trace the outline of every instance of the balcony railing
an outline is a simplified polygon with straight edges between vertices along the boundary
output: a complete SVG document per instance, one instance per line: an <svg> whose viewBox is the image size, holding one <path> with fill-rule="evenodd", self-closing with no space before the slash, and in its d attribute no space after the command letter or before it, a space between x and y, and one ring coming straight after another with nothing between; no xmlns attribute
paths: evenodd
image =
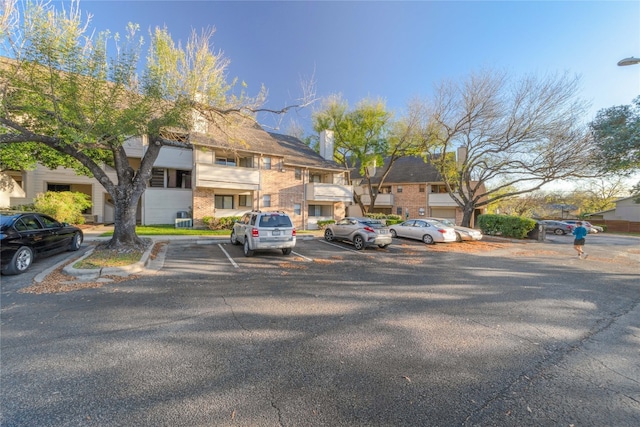
<svg viewBox="0 0 640 427"><path fill-rule="evenodd" d="M308 183L306 186L306 201L318 201L341 202L347 203L353 201L353 187L348 185L333 184L327 183Z"/></svg>
<svg viewBox="0 0 640 427"><path fill-rule="evenodd" d="M451 197L448 193L430 193L428 197L428 205L432 207L457 207L457 204Z"/></svg>
<svg viewBox="0 0 640 427"><path fill-rule="evenodd" d="M196 187L223 188L249 190L258 190L260 183L260 174L258 169L217 165L198 163L196 170Z"/></svg>
<svg viewBox="0 0 640 427"><path fill-rule="evenodd" d="M377 195L374 206L394 206L394 195L389 193L381 193ZM364 194L361 196L361 200L364 205L369 205L371 201L371 196L368 194Z"/></svg>

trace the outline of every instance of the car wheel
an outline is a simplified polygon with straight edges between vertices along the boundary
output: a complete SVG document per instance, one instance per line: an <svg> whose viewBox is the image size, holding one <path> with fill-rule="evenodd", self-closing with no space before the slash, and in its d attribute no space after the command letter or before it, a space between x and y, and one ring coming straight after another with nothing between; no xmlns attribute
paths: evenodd
<svg viewBox="0 0 640 427"><path fill-rule="evenodd" d="M76 251L80 249L83 239L81 235L81 234L76 232L73 236L69 249L71 251Z"/></svg>
<svg viewBox="0 0 640 427"><path fill-rule="evenodd" d="M236 245L240 244L239 243L237 239L237 236L234 229L231 233L230 240L231 244Z"/></svg>
<svg viewBox="0 0 640 427"><path fill-rule="evenodd" d="M424 234L426 235L423 235L422 240L425 244L433 244L434 242L434 240L432 236L428 234Z"/></svg>
<svg viewBox="0 0 640 427"><path fill-rule="evenodd" d="M389 246L389 244L381 244L383 245L378 245L378 247L383 249Z"/></svg>
<svg viewBox="0 0 640 427"><path fill-rule="evenodd" d="M365 245L364 239L360 235L356 235L353 239L353 243L356 250L360 250L364 249Z"/></svg>
<svg viewBox="0 0 640 427"><path fill-rule="evenodd" d="M395 230L391 229L393 230L390 230L390 231L392 238L397 238L397 234Z"/></svg>
<svg viewBox="0 0 640 427"><path fill-rule="evenodd" d="M566 233L561 229L555 229L554 232L554 234L559 235L563 235Z"/></svg>
<svg viewBox="0 0 640 427"><path fill-rule="evenodd" d="M29 268L33 261L33 252L29 247L23 246L18 249L12 258L9 264L3 274L8 275L14 275L23 273Z"/></svg>
<svg viewBox="0 0 640 427"><path fill-rule="evenodd" d="M254 255L254 251L250 249L249 243L248 239L245 238L244 245L244 254L246 257L250 257Z"/></svg>
<svg viewBox="0 0 640 427"><path fill-rule="evenodd" d="M287 255L291 254L292 250L291 248L283 248L282 251L283 255Z"/></svg>
<svg viewBox="0 0 640 427"><path fill-rule="evenodd" d="M326 229L324 235L326 241L331 241L334 239L334 235L331 229Z"/></svg>

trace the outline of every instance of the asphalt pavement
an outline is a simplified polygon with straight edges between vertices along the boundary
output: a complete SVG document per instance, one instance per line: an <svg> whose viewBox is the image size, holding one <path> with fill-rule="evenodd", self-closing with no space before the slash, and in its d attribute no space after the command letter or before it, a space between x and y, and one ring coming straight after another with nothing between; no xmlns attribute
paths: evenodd
<svg viewBox="0 0 640 427"><path fill-rule="evenodd" d="M622 237L620 241L588 237L588 260L577 260L569 236L555 236L542 243L513 243L497 240L480 252L456 252L399 239L390 248L355 251L350 245L313 239L301 240L290 257L274 251L247 258L225 239L174 239L146 271L131 280L78 291L39 295L19 293L19 283L3 287L0 316L1 379L0 402L2 426L569 426L638 426L640 417L640 239Z"/></svg>

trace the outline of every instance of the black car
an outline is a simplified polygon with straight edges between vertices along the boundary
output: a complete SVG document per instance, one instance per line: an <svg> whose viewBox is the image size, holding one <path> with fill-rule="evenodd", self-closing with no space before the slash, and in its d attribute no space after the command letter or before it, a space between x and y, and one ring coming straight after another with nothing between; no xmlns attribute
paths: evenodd
<svg viewBox="0 0 640 427"><path fill-rule="evenodd" d="M2 275L11 275L23 273L28 269L36 257L51 255L65 250L78 251L83 241L83 234L80 228L65 223L61 223L47 215L30 212L18 212L2 211L0 215L0 266Z"/></svg>

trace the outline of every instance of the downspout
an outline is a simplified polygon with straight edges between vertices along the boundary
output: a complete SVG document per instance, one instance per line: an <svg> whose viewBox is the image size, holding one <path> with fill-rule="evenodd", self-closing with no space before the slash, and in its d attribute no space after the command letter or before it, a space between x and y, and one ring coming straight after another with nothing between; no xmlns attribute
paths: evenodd
<svg viewBox="0 0 640 427"><path fill-rule="evenodd" d="M302 224L303 230L308 230L305 214L307 210L306 207L307 199L307 191L305 181L305 177L308 172L308 168L301 173L302 177L303 193L302 210L301 214L302 218Z"/></svg>

